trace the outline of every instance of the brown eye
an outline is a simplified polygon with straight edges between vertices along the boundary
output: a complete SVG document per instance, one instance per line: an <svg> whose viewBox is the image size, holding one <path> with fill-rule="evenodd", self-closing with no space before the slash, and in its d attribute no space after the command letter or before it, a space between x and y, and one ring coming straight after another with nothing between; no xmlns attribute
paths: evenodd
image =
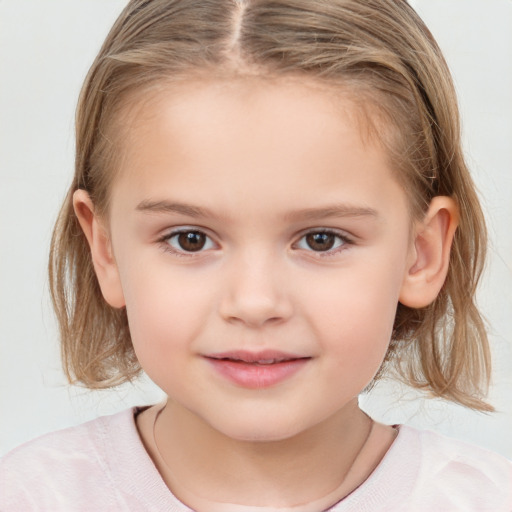
<svg viewBox="0 0 512 512"><path fill-rule="evenodd" d="M211 249L214 245L210 238L204 233L200 231L190 230L192 231L183 231L172 234L166 239L166 243L173 248L175 252L198 252L204 249Z"/></svg>
<svg viewBox="0 0 512 512"><path fill-rule="evenodd" d="M178 243L181 249L189 252L193 252L201 250L205 246L206 238L204 234L197 232L186 232L178 234Z"/></svg>
<svg viewBox="0 0 512 512"><path fill-rule="evenodd" d="M305 236L306 243L309 248L315 251L327 251L333 248L335 244L337 236L332 233L321 232L319 233L311 233Z"/></svg>
<svg viewBox="0 0 512 512"><path fill-rule="evenodd" d="M343 233L335 231L321 229L317 231L311 231L302 236L295 245L295 248L313 252L331 254L337 254L339 250L343 250L345 246L349 246L353 244L350 238Z"/></svg>

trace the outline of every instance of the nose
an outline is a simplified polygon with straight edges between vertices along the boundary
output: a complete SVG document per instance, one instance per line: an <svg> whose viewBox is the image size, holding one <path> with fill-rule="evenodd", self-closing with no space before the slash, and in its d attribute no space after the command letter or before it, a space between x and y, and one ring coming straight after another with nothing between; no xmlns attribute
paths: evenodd
<svg viewBox="0 0 512 512"><path fill-rule="evenodd" d="M291 317L293 310L287 286L284 285L283 274L272 255L264 256L260 253L255 253L241 257L231 265L229 273L226 277L224 292L220 306L220 314L223 319L231 323L239 323L251 328L259 328L268 324L275 324L283 322Z"/></svg>

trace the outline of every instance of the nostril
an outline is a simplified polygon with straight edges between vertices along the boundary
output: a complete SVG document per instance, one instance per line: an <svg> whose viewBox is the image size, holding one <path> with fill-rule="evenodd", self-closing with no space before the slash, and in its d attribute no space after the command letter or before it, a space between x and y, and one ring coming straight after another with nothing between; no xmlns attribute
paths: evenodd
<svg viewBox="0 0 512 512"><path fill-rule="evenodd" d="M257 258L253 257L246 261L241 267L239 263L232 267L233 274L227 277L224 289L224 293L219 309L220 316L226 321L233 323L242 323L251 327L258 327L269 324L277 324L288 319L292 313L291 303L285 289L279 286L280 280L275 277L273 272L268 272L272 265L268 262L264 263L265 258Z"/></svg>
<svg viewBox="0 0 512 512"><path fill-rule="evenodd" d="M263 300L259 301L253 300L249 300L245 299L233 300L224 304L221 314L228 322L240 322L248 326L255 327L259 327L263 325L276 324L283 322L291 316L291 308L284 299L268 300Z"/></svg>

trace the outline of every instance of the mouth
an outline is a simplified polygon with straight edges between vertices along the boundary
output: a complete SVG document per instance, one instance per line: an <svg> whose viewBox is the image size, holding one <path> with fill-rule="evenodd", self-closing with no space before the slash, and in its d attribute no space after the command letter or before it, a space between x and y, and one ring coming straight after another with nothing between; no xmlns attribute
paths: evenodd
<svg viewBox="0 0 512 512"><path fill-rule="evenodd" d="M206 356L209 359L230 361L244 363L248 364L267 365L302 359L310 359L309 357L272 350L267 350L256 352L244 351L232 351L228 352L211 354Z"/></svg>
<svg viewBox="0 0 512 512"><path fill-rule="evenodd" d="M261 352L237 351L211 354L204 357L222 377L241 387L255 389L271 387L291 377L307 364L311 357L271 350L259 351Z"/></svg>

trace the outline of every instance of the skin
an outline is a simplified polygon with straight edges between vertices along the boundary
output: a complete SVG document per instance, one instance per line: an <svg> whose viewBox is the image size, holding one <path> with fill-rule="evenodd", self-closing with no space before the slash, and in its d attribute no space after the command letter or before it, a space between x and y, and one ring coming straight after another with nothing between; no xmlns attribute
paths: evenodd
<svg viewBox="0 0 512 512"><path fill-rule="evenodd" d="M170 397L155 426L156 411L153 407L137 417L141 438L168 486L178 498L196 510L215 510L214 503L237 504L235 509L321 510L342 498L367 479L394 440L393 428L374 424L358 407L357 396L372 380L386 355L398 302L418 308L434 300L446 276L451 241L457 224L457 210L451 198L435 198L422 221L410 219L407 196L394 177L386 154L378 144L362 140L354 106L342 95L302 81L265 81L253 78L219 82L207 81L168 88L134 110L123 148L123 166L115 180L107 220L94 215L94 206L84 191L75 192L75 209L90 244L96 271L105 299L114 307L126 307L135 351L144 370ZM270 348L306 358L298 371L274 385L254 389L239 385L222 376L207 357L241 349L252 352ZM204 248L193 253L182 248L176 229L206 234ZM330 247L318 249L307 236L327 230Z"/></svg>

